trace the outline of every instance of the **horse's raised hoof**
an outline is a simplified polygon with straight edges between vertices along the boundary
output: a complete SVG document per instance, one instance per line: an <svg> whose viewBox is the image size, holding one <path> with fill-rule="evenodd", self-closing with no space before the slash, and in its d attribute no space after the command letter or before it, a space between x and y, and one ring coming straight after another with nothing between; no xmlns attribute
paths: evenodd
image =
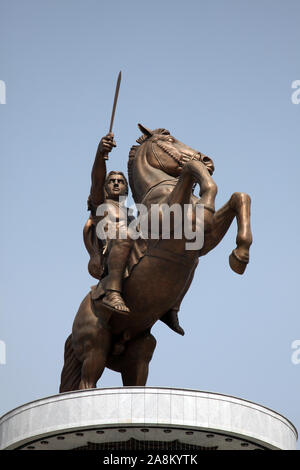
<svg viewBox="0 0 300 470"><path fill-rule="evenodd" d="M174 309L170 309L168 312L163 315L164 316L159 319L163 322L171 329L175 332L182 336L186 335L182 327L180 326L178 318L178 310Z"/></svg>
<svg viewBox="0 0 300 470"><path fill-rule="evenodd" d="M229 257L229 263L232 270L238 274L242 275L244 273L247 266L248 262L243 261L240 259L238 257L235 252L235 250L233 250Z"/></svg>

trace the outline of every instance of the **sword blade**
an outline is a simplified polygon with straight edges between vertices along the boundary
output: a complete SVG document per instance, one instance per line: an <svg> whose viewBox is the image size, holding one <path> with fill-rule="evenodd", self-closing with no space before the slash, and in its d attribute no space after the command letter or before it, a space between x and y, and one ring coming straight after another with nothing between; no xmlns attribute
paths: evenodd
<svg viewBox="0 0 300 470"><path fill-rule="evenodd" d="M121 80L121 71L120 71L118 76L115 93L113 105L111 118L109 132L112 132L113 125L116 108L118 97Z"/></svg>

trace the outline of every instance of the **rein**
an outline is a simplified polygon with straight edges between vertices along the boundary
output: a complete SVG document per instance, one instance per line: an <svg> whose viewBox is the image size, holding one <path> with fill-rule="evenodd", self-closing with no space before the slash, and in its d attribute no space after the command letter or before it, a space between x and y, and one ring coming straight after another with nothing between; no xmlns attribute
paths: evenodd
<svg viewBox="0 0 300 470"><path fill-rule="evenodd" d="M173 153L170 149L160 142L158 141L155 142L158 147L159 147L166 153L181 167L183 166L183 164L181 160L181 157L179 157ZM152 142L152 150L157 160L161 166L164 172L165 171L166 173L166 170L161 163L155 152L155 150Z"/></svg>
<svg viewBox="0 0 300 470"><path fill-rule="evenodd" d="M141 204L143 204L143 203L145 199L152 191L154 189L162 184L165 184L175 186L177 183L177 178L175 178L171 180L169 179L163 180L150 187L146 193L145 194L142 200Z"/></svg>
<svg viewBox="0 0 300 470"><path fill-rule="evenodd" d="M155 144L166 153L177 163L179 167L183 167L186 162L182 162L184 155L180 155L180 156L174 154L171 149L166 146L162 143L156 140ZM160 160L155 151L155 149L152 142L152 150L155 157L159 164L161 169L165 172L167 173L166 169ZM201 153L197 152L190 157L188 157L189 161L197 160L198 161L201 159L202 155Z"/></svg>

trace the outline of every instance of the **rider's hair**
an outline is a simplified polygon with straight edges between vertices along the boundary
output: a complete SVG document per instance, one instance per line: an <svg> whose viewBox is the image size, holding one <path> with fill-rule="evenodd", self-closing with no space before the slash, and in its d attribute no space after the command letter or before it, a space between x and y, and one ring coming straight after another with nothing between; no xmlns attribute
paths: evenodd
<svg viewBox="0 0 300 470"><path fill-rule="evenodd" d="M128 195L128 183L126 178L123 172L119 171L111 171L107 174L104 187L105 193L106 197L107 196L107 192L106 191L107 185L109 181L113 175L121 175L123 177L125 184L126 191L126 195Z"/></svg>

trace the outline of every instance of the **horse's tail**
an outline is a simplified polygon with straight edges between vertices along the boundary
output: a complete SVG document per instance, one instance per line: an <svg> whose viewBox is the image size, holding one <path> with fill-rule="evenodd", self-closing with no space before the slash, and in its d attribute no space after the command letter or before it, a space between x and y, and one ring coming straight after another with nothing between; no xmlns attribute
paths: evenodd
<svg viewBox="0 0 300 470"><path fill-rule="evenodd" d="M75 355L74 350L72 344L72 333L67 339L65 343L64 358L64 364L61 375L61 381L59 391L61 393L69 391L78 390L81 377L81 370L82 364Z"/></svg>

